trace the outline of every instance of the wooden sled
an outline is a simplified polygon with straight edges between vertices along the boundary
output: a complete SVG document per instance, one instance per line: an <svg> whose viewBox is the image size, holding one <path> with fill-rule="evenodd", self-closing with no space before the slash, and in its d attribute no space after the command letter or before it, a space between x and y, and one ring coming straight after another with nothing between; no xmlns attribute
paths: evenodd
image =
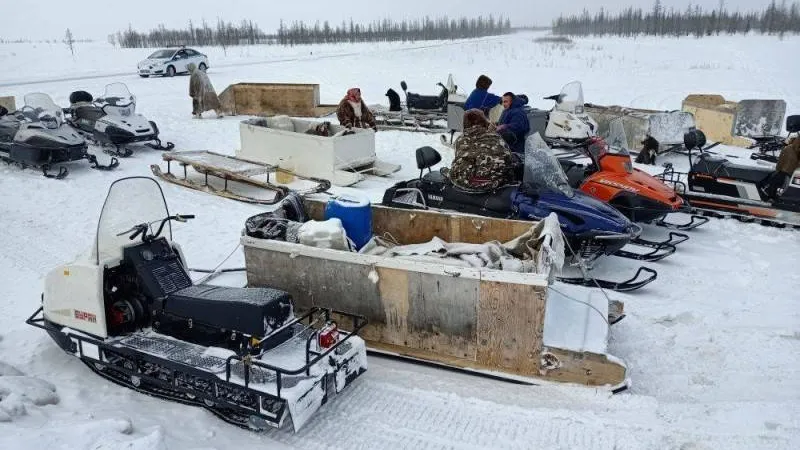
<svg viewBox="0 0 800 450"><path fill-rule="evenodd" d="M392 130L407 131L429 133L437 133L447 130L446 122L447 114L442 112L434 111L417 111L409 112L405 110L399 111L391 111L379 107L373 108L376 124L379 130Z"/></svg>
<svg viewBox="0 0 800 450"><path fill-rule="evenodd" d="M302 195L327 191L331 185L328 180L301 176L279 167L208 151L188 151L184 152L163 153L163 158L167 163L167 173L163 172L157 164L150 165L152 173L163 180L192 189L248 203L271 205L280 201L292 190ZM246 187L275 192L273 198L260 198L244 193L233 192L232 188L239 185ZM171 174L171 164L173 160L183 168L183 179ZM278 174L299 179L287 184L274 184L273 179L277 182ZM189 178L188 166L203 177L203 181L199 182ZM215 187L209 181L209 177L221 179L222 187Z"/></svg>

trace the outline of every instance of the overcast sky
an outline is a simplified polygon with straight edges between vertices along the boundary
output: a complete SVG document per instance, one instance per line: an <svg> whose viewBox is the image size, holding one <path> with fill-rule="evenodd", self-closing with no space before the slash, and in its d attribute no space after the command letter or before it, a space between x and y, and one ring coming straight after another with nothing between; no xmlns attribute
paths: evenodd
<svg viewBox="0 0 800 450"><path fill-rule="evenodd" d="M130 24L139 31L148 30L162 23L169 28L186 27L190 19L197 23L203 19L213 24L218 18L237 23L243 19L252 19L266 32L274 32L281 18L290 23L295 20L302 20L307 23L328 20L334 25L351 18L358 23L389 17L396 20L447 15L451 18L494 14L509 17L515 26L534 25L547 25L561 13L578 13L584 9L596 12L602 5L608 10L618 10L630 5L650 8L655 0L607 0L603 1L581 0L500 0L495 2L484 0L312 0L295 1L257 0L40 0L0 0L0 39L30 38L35 39L62 38L66 29L70 27L76 38L104 39L109 34L125 28ZM663 5L683 10L691 3L708 9L717 8L720 0L662 0ZM724 0L727 9L743 11L762 8L771 0Z"/></svg>

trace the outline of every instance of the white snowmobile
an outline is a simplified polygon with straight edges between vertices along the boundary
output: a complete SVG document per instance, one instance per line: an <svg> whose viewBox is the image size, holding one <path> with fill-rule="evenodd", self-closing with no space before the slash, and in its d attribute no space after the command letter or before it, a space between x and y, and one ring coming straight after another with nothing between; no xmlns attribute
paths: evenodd
<svg viewBox="0 0 800 450"><path fill-rule="evenodd" d="M551 148L570 145L596 135L599 124L584 111L584 100L582 85L579 81L574 81L563 86L559 94L546 97L543 99L556 101L554 106L549 112L532 108L528 110L528 117L531 127L531 134L539 132Z"/></svg>
<svg viewBox="0 0 800 450"><path fill-rule="evenodd" d="M165 147L159 137L159 130L156 124L135 112L136 104L136 98L130 92L125 84L119 82L106 85L104 96L94 99L87 91L78 91L72 92L69 99L71 107L63 109L67 116L67 122L75 128L88 139L96 144L105 146L110 145L114 149L105 151L116 156L125 157L131 156L134 151L126 146L130 144L140 142L148 142L144 145L157 150L170 150L174 148L174 144L168 141Z"/></svg>
<svg viewBox="0 0 800 450"><path fill-rule="evenodd" d="M57 174L50 172L56 165L81 160L87 160L93 168L107 170L117 167L118 161L112 157L109 165L100 165L95 156L87 152L87 142L70 127L64 124L62 111L53 101L50 96L44 93L31 93L24 96L25 105L18 110L10 113L4 108L0 111L0 159L26 167L33 167L41 170L46 178L64 179L69 173L65 166L59 166Z"/></svg>
<svg viewBox="0 0 800 450"><path fill-rule="evenodd" d="M28 324L44 329L63 350L79 358L93 371L113 382L150 395L204 407L230 423L258 430L281 426L290 418L296 432L329 397L345 388L367 368L365 342L356 334L367 322L362 316L336 311L336 319L348 321L349 332L337 327L332 310L316 307L302 315L294 314L292 297L286 292L267 288L238 288L192 283L182 251L172 239L171 221L185 222L195 216L170 215L159 184L150 177L130 177L112 182L102 210L92 249L76 261L57 267L46 275L42 306L27 320Z"/></svg>

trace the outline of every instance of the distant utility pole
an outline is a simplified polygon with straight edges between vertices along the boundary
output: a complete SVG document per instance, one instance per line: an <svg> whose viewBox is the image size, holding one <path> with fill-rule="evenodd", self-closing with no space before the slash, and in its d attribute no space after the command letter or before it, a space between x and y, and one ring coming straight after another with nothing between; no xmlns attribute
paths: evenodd
<svg viewBox="0 0 800 450"><path fill-rule="evenodd" d="M69 27L66 31L65 37L63 42L68 46L71 52L73 57L74 57L74 43L75 41L72 33Z"/></svg>

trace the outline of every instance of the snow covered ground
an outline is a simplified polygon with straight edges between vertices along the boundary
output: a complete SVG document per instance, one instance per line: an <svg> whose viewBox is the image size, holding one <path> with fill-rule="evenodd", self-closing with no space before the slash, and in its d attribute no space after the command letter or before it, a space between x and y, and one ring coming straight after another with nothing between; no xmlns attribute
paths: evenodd
<svg viewBox="0 0 800 450"><path fill-rule="evenodd" d="M57 347L46 334L23 323L39 304L44 273L89 247L108 185L120 176L150 175L149 165L161 162L158 151L144 150L123 161L117 171L103 172L75 166L66 180L46 180L37 173L1 165L0 304L0 449L27 449L391 448L730 449L788 449L800 447L800 312L798 308L800 233L717 219L695 231L670 259L647 265L659 271L658 281L635 293L611 295L625 302L628 317L611 329L610 353L626 360L634 386L619 396L582 388L521 386L378 358L370 358L370 370L347 391L327 404L298 435L286 430L255 434L230 426L203 410L155 399L106 382ZM686 94L713 92L732 98L784 98L790 113L800 111L800 94L793 87L800 61L785 57L800 44L799 37L711 37L703 39L578 39L573 47L534 43L537 34L524 34L459 42L299 47L263 47L207 49L213 67L208 72L218 91L235 82L319 82L323 103L336 103L350 86L360 86L367 102L388 104L383 94L406 79L412 92L436 93L435 83L451 73L467 92L480 72L492 76L495 92L525 92L533 99L556 93L568 80L582 80L587 102L678 110ZM62 44L0 45L0 95L15 95L19 106L25 93L43 91L65 106L70 92L81 89L98 94L108 82L123 81L137 95L139 112L157 122L165 139L175 142L177 150L207 149L232 154L239 144L238 118L192 120L187 77L140 79L133 71L150 50L120 50L104 44L79 44L74 59ZM236 247L245 218L264 209L162 183L171 211L197 214L197 219L175 227L191 267L213 268ZM433 145L449 164L453 152L438 144L438 136L387 130L376 135L378 157L404 166L389 179L371 177L355 187L379 201L384 189L396 181L416 176L412 151L421 145ZM598 276L621 279L638 265L632 261L611 257L597 265ZM648 237L665 236L663 228L647 228ZM239 250L226 266L244 265ZM686 167L683 158L671 158L677 167ZM724 153L748 153L725 146ZM550 107L540 99L534 106ZM231 275L230 283L244 283Z"/></svg>

